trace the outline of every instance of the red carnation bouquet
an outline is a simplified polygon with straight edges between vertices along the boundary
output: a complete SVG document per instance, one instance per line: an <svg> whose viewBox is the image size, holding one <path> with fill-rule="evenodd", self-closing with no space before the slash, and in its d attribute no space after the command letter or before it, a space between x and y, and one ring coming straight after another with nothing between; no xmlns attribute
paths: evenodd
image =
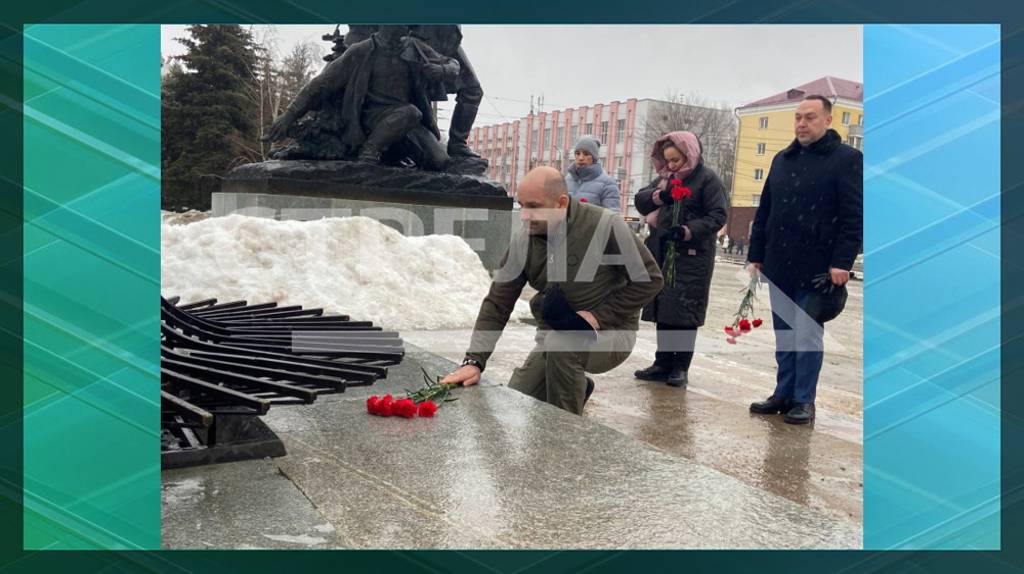
<svg viewBox="0 0 1024 574"><path fill-rule="evenodd" d="M680 214L683 199L688 198L692 196L692 192L689 187L682 185L682 181L677 178L670 179L670 193L673 200L671 228L674 229L678 228L680 224ZM671 287L675 287L675 271L679 237L674 237L669 240L668 247L666 251L664 272L666 284Z"/></svg>
<svg viewBox="0 0 1024 574"><path fill-rule="evenodd" d="M737 344L737 338L744 334L749 333L752 329L760 327L763 323L762 319L758 318L750 318L755 316L754 307L754 303L756 299L756 293L759 283L759 277L753 276L747 286L741 289L744 295L738 310L735 314L733 324L724 328L725 332L728 336L727 343L732 344Z"/></svg>
<svg viewBox="0 0 1024 574"><path fill-rule="evenodd" d="M440 376L433 381L425 369L421 368L426 386L416 391L406 391L406 396L396 400L390 393L381 397L374 395L367 399L367 412L372 415L387 417L395 416L410 419L416 416L425 417L433 417L442 403L458 400L449 396L452 390L460 385L456 383L444 384L439 383Z"/></svg>

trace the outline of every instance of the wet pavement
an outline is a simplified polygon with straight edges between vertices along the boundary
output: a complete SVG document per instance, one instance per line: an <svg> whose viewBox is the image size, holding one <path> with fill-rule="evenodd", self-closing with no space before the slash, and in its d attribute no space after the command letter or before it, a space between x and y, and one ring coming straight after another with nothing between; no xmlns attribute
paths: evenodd
<svg viewBox="0 0 1024 574"><path fill-rule="evenodd" d="M826 352L816 399L817 418L812 427L786 425L779 416L759 416L748 413L749 403L771 396L775 382L774 340L766 292L758 305L766 324L729 346L722 330L738 307L746 277L739 265L720 261L716 266L706 324L700 331L686 391L634 379L631 373L652 363L656 346L653 325L643 322L635 350L625 364L608 373L594 376L597 388L583 416L670 453L715 469L748 484L822 512L861 523L863 519L863 415L863 282L850 282L848 302L843 314L826 326ZM510 324L489 362L485 377L493 381L507 382L514 368L522 363L533 344L534 328L523 324ZM465 332L403 333L407 340L453 360L460 360L469 335Z"/></svg>
<svg viewBox="0 0 1024 574"><path fill-rule="evenodd" d="M323 518L314 506L279 469L274 460L255 460L225 464L210 465L194 469L166 471L162 474L162 548L232 548L237 549L343 547L332 525Z"/></svg>
<svg viewBox="0 0 1024 574"><path fill-rule="evenodd" d="M720 327L701 331L687 390L633 380L631 372L653 360L653 331L645 327L632 357L622 366L597 378L597 390L580 418L501 386L532 344L533 329L520 324L509 330L488 366L486 385L457 391L461 400L445 405L434 419L383 419L365 414L365 397L420 386L419 365L441 375L455 366L438 355L461 359L460 333L403 333L409 342L426 347L430 353L411 347L407 359L376 385L322 398L310 406L273 407L264 420L281 437L289 453L284 457L163 472L163 546L172 548L859 548L862 536L861 347L860 284L853 284L846 313L829 326L815 428L784 425L779 417L759 417L748 414L747 403L767 397L775 383L770 323L734 346L726 345ZM726 324L739 301L736 266L718 265L708 325Z"/></svg>
<svg viewBox="0 0 1024 574"><path fill-rule="evenodd" d="M445 405L434 419L377 418L365 414L365 397L372 393L395 392L419 379L420 364L437 373L453 365L425 352L413 351L384 383L324 398L307 407L274 407L264 419L284 441L289 454L281 458L173 470L162 473L164 548L850 548L861 546L861 525L755 488L709 467L629 437L589 418L572 415L502 386L488 385L458 391L459 400Z"/></svg>

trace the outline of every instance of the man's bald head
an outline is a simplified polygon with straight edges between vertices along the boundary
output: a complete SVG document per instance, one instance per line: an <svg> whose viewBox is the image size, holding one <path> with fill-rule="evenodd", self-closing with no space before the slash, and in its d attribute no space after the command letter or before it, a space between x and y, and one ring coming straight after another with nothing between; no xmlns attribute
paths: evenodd
<svg viewBox="0 0 1024 574"><path fill-rule="evenodd" d="M562 174L556 169L546 166L533 169L526 174L519 184L516 196L521 208L521 216L524 222L528 223L531 234L541 234L546 233L547 223L564 218L565 210L569 203L568 189Z"/></svg>
<svg viewBox="0 0 1024 574"><path fill-rule="evenodd" d="M541 195L549 207L554 207L560 196L564 195L568 196L568 189L563 176L557 169L543 165L528 172L518 186L518 193L521 204L523 201L522 197L525 193L529 197L539 199Z"/></svg>

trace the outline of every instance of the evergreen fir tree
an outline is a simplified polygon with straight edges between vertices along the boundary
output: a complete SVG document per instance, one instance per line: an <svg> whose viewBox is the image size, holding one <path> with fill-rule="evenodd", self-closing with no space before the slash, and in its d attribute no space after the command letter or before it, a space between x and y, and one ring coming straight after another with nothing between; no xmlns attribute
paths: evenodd
<svg viewBox="0 0 1024 574"><path fill-rule="evenodd" d="M180 184L196 183L203 176L223 176L233 165L261 159L258 141L258 104L252 97L256 73L257 59L256 48L249 32L238 25L194 25L187 28L191 37L178 39L187 49L186 53L174 59L185 67L171 67L162 87L162 166L164 179Z"/></svg>

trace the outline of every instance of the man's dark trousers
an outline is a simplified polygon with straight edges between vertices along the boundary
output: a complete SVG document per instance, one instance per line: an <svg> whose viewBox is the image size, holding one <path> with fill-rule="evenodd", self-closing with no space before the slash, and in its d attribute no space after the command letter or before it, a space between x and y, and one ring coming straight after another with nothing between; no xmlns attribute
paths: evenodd
<svg viewBox="0 0 1024 574"><path fill-rule="evenodd" d="M777 398L787 399L797 403L814 403L819 375L823 361L823 325L810 317L804 311L813 292L806 289L786 289L770 285L770 296L774 329L776 338L777 384L773 395Z"/></svg>

